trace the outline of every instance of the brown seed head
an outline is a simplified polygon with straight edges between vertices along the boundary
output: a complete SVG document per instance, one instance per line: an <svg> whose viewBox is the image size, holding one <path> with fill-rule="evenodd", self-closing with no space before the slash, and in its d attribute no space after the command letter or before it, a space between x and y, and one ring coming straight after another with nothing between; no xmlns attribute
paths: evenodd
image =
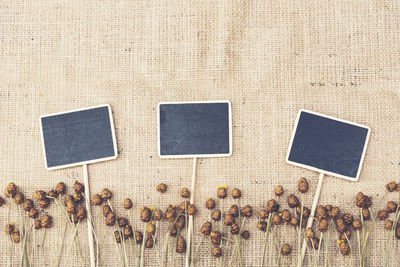
<svg viewBox="0 0 400 267"><path fill-rule="evenodd" d="M363 208L365 205L365 196L362 192L358 192L356 196L356 206L360 208Z"/></svg>
<svg viewBox="0 0 400 267"><path fill-rule="evenodd" d="M165 217L167 221L174 221L176 217L177 213L176 211L176 207L170 206L169 206L166 211L165 213Z"/></svg>
<svg viewBox="0 0 400 267"><path fill-rule="evenodd" d="M153 220L156 221L160 221L162 219L163 215L162 211L160 211L162 210L158 208L154 210L153 215Z"/></svg>
<svg viewBox="0 0 400 267"><path fill-rule="evenodd" d="M241 236L244 240L248 240L250 237L250 232L248 230L244 230L243 232L242 230Z"/></svg>
<svg viewBox="0 0 400 267"><path fill-rule="evenodd" d="M159 183L161 184L158 184L156 188L158 192L163 193L165 193L167 190L167 185L163 183Z"/></svg>
<svg viewBox="0 0 400 267"><path fill-rule="evenodd" d="M179 253L185 253L186 251L186 243L185 239L181 236L179 236L177 237L177 241L176 252Z"/></svg>
<svg viewBox="0 0 400 267"><path fill-rule="evenodd" d="M124 227L129 224L129 222L127 218L123 217L119 217L117 218L118 226L120 227Z"/></svg>
<svg viewBox="0 0 400 267"><path fill-rule="evenodd" d="M288 196L287 200L289 207L294 208L299 206L300 204L300 203L297 197L293 194L292 194Z"/></svg>
<svg viewBox="0 0 400 267"><path fill-rule="evenodd" d="M325 207L328 213L332 210L333 206L329 204L328 204L326 205L325 206Z"/></svg>
<svg viewBox="0 0 400 267"><path fill-rule="evenodd" d="M205 205L207 209L212 210L215 208L216 204L215 200L213 198L209 198L206 202L206 203Z"/></svg>
<svg viewBox="0 0 400 267"><path fill-rule="evenodd" d="M257 226L257 228L261 231L265 232L267 228L267 223L264 221L260 221L262 220L258 221Z"/></svg>
<svg viewBox="0 0 400 267"><path fill-rule="evenodd" d="M263 220L268 218L269 213L264 209L260 210L259 216L261 220L262 218Z"/></svg>
<svg viewBox="0 0 400 267"><path fill-rule="evenodd" d="M318 230L323 233L327 231L329 226L329 224L327 220L328 219L321 219L318 224Z"/></svg>
<svg viewBox="0 0 400 267"><path fill-rule="evenodd" d="M66 191L67 186L66 185L65 183L61 182L59 182L56 186L55 191L59 194L64 195Z"/></svg>
<svg viewBox="0 0 400 267"><path fill-rule="evenodd" d="M12 238L14 243L19 243L21 240L19 230L17 230L12 233Z"/></svg>
<svg viewBox="0 0 400 267"><path fill-rule="evenodd" d="M78 192L74 192L73 195L73 201L78 204L82 202L84 198L82 194L83 193Z"/></svg>
<svg viewBox="0 0 400 267"><path fill-rule="evenodd" d="M346 256L350 254L350 247L347 241L341 241L340 245L339 246L340 251L342 255Z"/></svg>
<svg viewBox="0 0 400 267"><path fill-rule="evenodd" d="M224 224L227 226L233 225L232 224L235 220L235 219L232 215L228 213L229 214L225 214L224 217Z"/></svg>
<svg viewBox="0 0 400 267"><path fill-rule="evenodd" d="M240 198L242 194L241 195L241 190L237 188L234 188L232 191L232 196L235 200L236 199Z"/></svg>
<svg viewBox="0 0 400 267"><path fill-rule="evenodd" d="M39 220L35 220L34 223L34 228L37 230L41 229L41 221Z"/></svg>
<svg viewBox="0 0 400 267"><path fill-rule="evenodd" d="M221 211L218 209L217 209L212 212L211 217L214 221L219 221L221 218Z"/></svg>
<svg viewBox="0 0 400 267"><path fill-rule="evenodd" d="M43 209L45 209L49 207L50 205L50 200L46 198L47 199L40 200L39 202L39 206Z"/></svg>
<svg viewBox="0 0 400 267"><path fill-rule="evenodd" d="M241 211L241 215L245 217L251 217L253 213L252 207L249 205L244 205L246 206L242 207Z"/></svg>
<svg viewBox="0 0 400 267"><path fill-rule="evenodd" d="M84 191L84 185L81 183L77 181L76 180L73 186L73 187L75 191L75 192L79 193L83 193Z"/></svg>
<svg viewBox="0 0 400 267"><path fill-rule="evenodd" d="M125 239L132 238L133 236L133 230L131 225L126 225L123 230L124 236Z"/></svg>
<svg viewBox="0 0 400 267"><path fill-rule="evenodd" d="M181 189L180 193L180 197L183 198L189 198L190 196L190 192L188 188L185 187Z"/></svg>
<svg viewBox="0 0 400 267"><path fill-rule="evenodd" d="M354 230L360 230L362 227L362 221L359 219L354 219L353 223L352 224Z"/></svg>
<svg viewBox="0 0 400 267"><path fill-rule="evenodd" d="M110 211L107 215L105 221L105 222L107 226L114 226L116 221L116 216L114 212Z"/></svg>
<svg viewBox="0 0 400 267"><path fill-rule="evenodd" d="M42 216L41 220L41 224L42 228L50 228L52 225L52 221L53 223L52 218L53 220L52 216L51 216L47 214L46 214Z"/></svg>
<svg viewBox="0 0 400 267"><path fill-rule="evenodd" d="M114 233L115 240L117 243L121 243L121 238L120 231L119 230L115 230Z"/></svg>
<svg viewBox="0 0 400 267"><path fill-rule="evenodd" d="M212 251L212 253L211 253L214 258L218 258L222 256L222 249L218 246L213 246Z"/></svg>
<svg viewBox="0 0 400 267"><path fill-rule="evenodd" d="M104 206L103 204L102 213L103 211L103 215L105 218L108 214L109 213L112 211L110 206L106 204Z"/></svg>
<svg viewBox="0 0 400 267"><path fill-rule="evenodd" d="M175 237L177 234L178 230L176 226L177 225L172 225L169 230L169 234L171 237Z"/></svg>
<svg viewBox="0 0 400 267"><path fill-rule="evenodd" d="M146 234L151 236L155 234L156 230L156 227L154 222L150 222L146 224Z"/></svg>
<svg viewBox="0 0 400 267"><path fill-rule="evenodd" d="M364 221L370 220L371 217L369 209L365 208L362 209L362 214Z"/></svg>
<svg viewBox="0 0 400 267"><path fill-rule="evenodd" d="M154 243L153 238L152 236L149 236L146 238L145 247L149 249L152 248L153 248Z"/></svg>
<svg viewBox="0 0 400 267"><path fill-rule="evenodd" d="M13 198L17 191L17 187L15 183L11 182L12 183L9 183L5 189L4 193L7 198Z"/></svg>
<svg viewBox="0 0 400 267"><path fill-rule="evenodd" d="M378 210L377 217L379 220L385 220L388 216L389 212L388 214L388 211L384 210L380 210L379 212Z"/></svg>
<svg viewBox="0 0 400 267"><path fill-rule="evenodd" d="M303 177L299 179L298 184L298 189L301 193L305 193L308 192L309 188L309 186L308 182L306 178Z"/></svg>
<svg viewBox="0 0 400 267"><path fill-rule="evenodd" d="M189 202L186 200L183 201L179 204L177 208L179 208L177 209L183 213L186 213L188 208Z"/></svg>
<svg viewBox="0 0 400 267"><path fill-rule="evenodd" d="M346 229L344 232L339 234L339 239L342 240L346 240L346 242L348 238L350 241L351 235L351 231L350 229Z"/></svg>
<svg viewBox="0 0 400 267"><path fill-rule="evenodd" d="M395 229L395 236L399 241L400 237L400 227L398 224Z"/></svg>
<svg viewBox="0 0 400 267"><path fill-rule="evenodd" d="M191 216L196 214L197 210L194 204L189 204L187 210L188 215L189 215Z"/></svg>
<svg viewBox="0 0 400 267"><path fill-rule="evenodd" d="M390 181L392 182L389 182L386 186L387 191L392 192L393 192L397 189L397 185L395 181Z"/></svg>
<svg viewBox="0 0 400 267"><path fill-rule="evenodd" d="M23 204L23 210L25 211L29 211L32 207L33 209L34 204L33 206L33 201L29 199L26 199Z"/></svg>
<svg viewBox="0 0 400 267"><path fill-rule="evenodd" d="M43 200L46 198L46 192L42 190L37 190L36 192L35 190L33 197L34 195L34 198L38 200L38 201Z"/></svg>
<svg viewBox="0 0 400 267"><path fill-rule="evenodd" d="M239 209L237 205L233 204L235 205L231 205L229 209L229 214L230 214L234 217L236 217L234 218L238 217L239 213Z"/></svg>
<svg viewBox="0 0 400 267"><path fill-rule="evenodd" d="M312 246L316 251L319 247L320 240L317 238L312 238L314 239L311 239Z"/></svg>
<svg viewBox="0 0 400 267"><path fill-rule="evenodd" d="M38 209L32 208L29 210L28 216L33 219L36 219L38 217L39 213L37 210Z"/></svg>
<svg viewBox="0 0 400 267"><path fill-rule="evenodd" d="M304 207L296 207L296 210L297 214L301 215L302 213L303 220L305 220L309 217L311 212L309 208L302 206ZM300 211L303 210L303 212Z"/></svg>
<svg viewBox="0 0 400 267"><path fill-rule="evenodd" d="M94 206L98 206L102 204L102 199L100 195L101 194L97 194L93 195L92 199L92 203Z"/></svg>
<svg viewBox="0 0 400 267"><path fill-rule="evenodd" d="M5 230L6 235L9 235L13 233L15 229L15 224L13 223L8 224L6 225Z"/></svg>
<svg viewBox="0 0 400 267"><path fill-rule="evenodd" d="M344 221L346 225L351 225L354 219L353 220L353 215L349 213L345 213L343 216L343 221Z"/></svg>
<svg viewBox="0 0 400 267"><path fill-rule="evenodd" d="M278 214L274 214L272 218L272 222L274 225L278 225L282 224L282 219L280 215Z"/></svg>
<svg viewBox="0 0 400 267"><path fill-rule="evenodd" d="M291 215L289 210L287 209L286 209L282 211L282 216L281 216L283 221L286 223L290 222L291 218Z"/></svg>
<svg viewBox="0 0 400 267"><path fill-rule="evenodd" d="M134 237L136 241L136 244L142 244L143 240L143 236L142 232L138 231L135 231L134 233Z"/></svg>
<svg viewBox="0 0 400 267"><path fill-rule="evenodd" d="M282 196L284 193L284 189L282 185L277 185L274 190L275 195L278 197Z"/></svg>
<svg viewBox="0 0 400 267"><path fill-rule="evenodd" d="M240 230L240 228L238 224L236 223L232 223L231 228L230 230L231 234L235 235L239 234Z"/></svg>
<svg viewBox="0 0 400 267"><path fill-rule="evenodd" d="M309 226L306 230L306 237L309 238L315 238L315 234L312 228L310 227Z"/></svg>
<svg viewBox="0 0 400 267"><path fill-rule="evenodd" d="M400 183L396 185L398 186L396 188L399 193L400 191Z"/></svg>
<svg viewBox="0 0 400 267"><path fill-rule="evenodd" d="M74 214L76 209L76 205L75 202L71 201L68 201L66 204L66 209L69 214Z"/></svg>
<svg viewBox="0 0 400 267"><path fill-rule="evenodd" d="M392 229L393 225L393 221L391 219L387 219L385 222L384 227L384 229L390 231Z"/></svg>
<svg viewBox="0 0 400 267"><path fill-rule="evenodd" d="M218 246L219 246L221 242L221 238L222 236L220 232L218 231L212 231L210 234L211 242L213 245Z"/></svg>
<svg viewBox="0 0 400 267"><path fill-rule="evenodd" d="M103 200L104 201L108 200L112 198L112 193L108 188L104 188L101 193L101 196Z"/></svg>
<svg viewBox="0 0 400 267"><path fill-rule="evenodd" d="M67 194L69 195L66 195L64 201L64 205L66 206L68 201L74 201L73 196L71 194Z"/></svg>
<svg viewBox="0 0 400 267"><path fill-rule="evenodd" d="M133 205L132 200L129 198L125 198L123 205L124 205L124 209L131 209Z"/></svg>
<svg viewBox="0 0 400 267"><path fill-rule="evenodd" d="M52 189L47 192L47 196L51 198L57 198L58 197L58 193L54 190Z"/></svg>
<svg viewBox="0 0 400 267"><path fill-rule="evenodd" d="M338 219L340 215L340 208L335 206L336 207L333 207L329 213L329 216L333 219Z"/></svg>
<svg viewBox="0 0 400 267"><path fill-rule="evenodd" d="M210 235L212 229L212 225L211 222L207 222L203 224L200 230L201 234L206 235L206 236Z"/></svg>
<svg viewBox="0 0 400 267"><path fill-rule="evenodd" d="M397 207L397 206L396 202L392 201L390 201L387 203L387 207L386 208L389 213L392 213L396 211Z"/></svg>
<svg viewBox="0 0 400 267"><path fill-rule="evenodd" d="M218 187L217 192L217 197L221 199L222 199L226 198L227 194L227 188L223 187Z"/></svg>
<svg viewBox="0 0 400 267"><path fill-rule="evenodd" d="M295 227L299 225L299 219L296 217L292 217L289 224L294 227Z"/></svg>
<svg viewBox="0 0 400 267"><path fill-rule="evenodd" d="M284 256L286 256L290 254L292 250L290 245L286 243L282 245L281 250L281 254Z"/></svg>
<svg viewBox="0 0 400 267"><path fill-rule="evenodd" d="M344 223L343 219L339 218L335 220L336 227L338 232L341 233L343 233L347 228L345 222Z"/></svg>
<svg viewBox="0 0 400 267"><path fill-rule="evenodd" d="M151 218L152 213L150 209L147 207L143 207L142 209L141 207L140 214L140 219L144 222L149 222Z"/></svg>
<svg viewBox="0 0 400 267"><path fill-rule="evenodd" d="M17 192L14 197L14 199L15 203L19 205L23 203L24 201L24 196L22 192Z"/></svg>
<svg viewBox="0 0 400 267"><path fill-rule="evenodd" d="M266 207L266 211L269 213L271 213L277 211L279 209L279 205L277 203L275 199L271 199L267 201Z"/></svg>
<svg viewBox="0 0 400 267"><path fill-rule="evenodd" d="M323 219L326 219L327 217L327 211L325 207L326 206L320 205L318 205L318 206L315 213L316 214L315 216L317 219L319 221Z"/></svg>

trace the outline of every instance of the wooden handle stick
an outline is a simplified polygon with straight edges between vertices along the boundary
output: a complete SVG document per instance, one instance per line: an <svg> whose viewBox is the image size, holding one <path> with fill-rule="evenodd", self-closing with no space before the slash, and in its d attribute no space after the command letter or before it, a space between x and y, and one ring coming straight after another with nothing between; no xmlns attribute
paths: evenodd
<svg viewBox="0 0 400 267"><path fill-rule="evenodd" d="M89 186L88 173L88 169L87 164L83 165L84 182L85 194L85 199L87 212L88 238L88 242L90 253L90 265L91 267L95 267L96 265L95 260L94 249L93 234L91 226L92 220L91 210L90 201L90 193Z"/></svg>
<svg viewBox="0 0 400 267"><path fill-rule="evenodd" d="M312 227L313 222L314 218L315 211L317 206L320 194L322 187L323 180L324 176L324 173L320 173L318 182L314 198L311 210L310 216L308 219L307 224L307 228ZM299 261L297 266L300 267L301 267L304 260L307 245L307 241L304 237L301 254L301 261Z"/></svg>
<svg viewBox="0 0 400 267"><path fill-rule="evenodd" d="M191 244L193 225L193 216L189 216L189 222L187 236L187 244L186 257L186 261L185 266L188 267L190 266L191 248ZM193 158L193 168L191 185L190 200L190 204L193 204L194 202L194 194L195 190L196 174L197 162L197 158Z"/></svg>

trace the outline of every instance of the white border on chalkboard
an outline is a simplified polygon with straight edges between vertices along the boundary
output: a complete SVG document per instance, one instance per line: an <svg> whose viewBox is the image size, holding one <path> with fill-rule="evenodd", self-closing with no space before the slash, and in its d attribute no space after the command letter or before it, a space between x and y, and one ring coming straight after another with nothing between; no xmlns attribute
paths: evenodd
<svg viewBox="0 0 400 267"><path fill-rule="evenodd" d="M105 105L101 105L89 107L78 109L60 112L57 113L47 114L40 117L40 129L41 133L42 145L44 155L44 159L46 167L49 170L53 170L71 167L77 166L81 166L87 164L111 160L117 158L118 155L116 139L115 134L114 124L112 114L111 106L108 104L103 104ZM108 109L109 114L110 124L112 135L114 151L114 155L110 157L108 157L97 159L79 162L63 165L51 167L48 167L45 147L44 140L42 125L42 118L44 118L58 115L76 112L81 111L88 110L96 108L100 108L101 107L107 107Z"/></svg>
<svg viewBox="0 0 400 267"><path fill-rule="evenodd" d="M162 102L158 103L157 115L158 133L157 140L158 138L158 156L161 158L202 158L209 157L207 158L214 157L228 157L232 155L232 119L231 102L227 100L224 100L220 101L194 101L172 102ZM198 154L178 155L161 155L160 129L160 105L169 104L204 104L207 103L226 103L228 104L229 114L229 153L215 154Z"/></svg>
<svg viewBox="0 0 400 267"><path fill-rule="evenodd" d="M353 182L358 181L365 155L367 146L369 140L370 132L371 131L369 127L364 125L352 122L338 118L322 114L317 112L301 109L298 113L295 123L286 157L286 162L293 165L301 167L321 173L323 173L326 175L330 175L336 177L345 179ZM320 169L310 166L292 161L289 160L289 157L299 120L302 112L305 112L334 120L348 124L360 127L367 129L367 134L364 145L363 150L360 161L358 167L357 174L355 178Z"/></svg>

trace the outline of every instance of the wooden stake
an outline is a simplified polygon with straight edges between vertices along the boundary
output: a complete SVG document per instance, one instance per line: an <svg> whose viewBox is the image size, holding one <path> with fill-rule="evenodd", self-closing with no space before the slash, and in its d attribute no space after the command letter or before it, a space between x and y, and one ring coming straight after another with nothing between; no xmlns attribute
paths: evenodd
<svg viewBox="0 0 400 267"><path fill-rule="evenodd" d="M193 225L193 217L191 214L189 217L188 231L187 234L187 244L186 257L186 261L185 266L188 267L190 266L191 248L191 244ZM196 177L197 161L197 157L193 158L193 165L192 178L191 185L190 200L190 204L193 204L194 202L194 197L195 187Z"/></svg>

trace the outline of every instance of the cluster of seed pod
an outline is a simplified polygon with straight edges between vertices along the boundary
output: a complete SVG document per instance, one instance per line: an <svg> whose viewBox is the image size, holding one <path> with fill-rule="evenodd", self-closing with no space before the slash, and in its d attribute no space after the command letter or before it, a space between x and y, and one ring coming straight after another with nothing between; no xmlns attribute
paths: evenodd
<svg viewBox="0 0 400 267"><path fill-rule="evenodd" d="M213 223L215 227L215 224L222 219L224 227L229 227L229 233L235 236L240 236L242 239L247 240L250 238L250 231L242 229L243 225L241 222L241 218L250 218L253 214L253 210L251 206L247 205L240 207L236 204L231 205L228 211L222 214L221 210L216 208L216 202L214 198L208 198L205 204L206 208L211 211L210 218L211 216L211 221L208 221L203 224L199 232L204 236L210 236L210 241L213 246L211 251L212 257L218 258L223 255L223 251L221 246L222 242L222 238L227 235L221 228L213 230ZM228 196L228 187L225 185L217 187L217 197L222 200ZM231 193L233 199L238 200L241 198L242 194L240 189L234 188Z"/></svg>
<svg viewBox="0 0 400 267"><path fill-rule="evenodd" d="M397 239L400 239L400 211L398 203L394 201L388 201L385 208L377 212L377 218L380 220L385 220L384 227L385 230L390 231L394 230L394 234ZM393 192L397 191L400 195L400 183L398 184L397 185L395 181L390 181L386 186L387 191L389 192ZM393 214L394 220L389 218L390 214ZM396 223L393 222L396 221Z"/></svg>
<svg viewBox="0 0 400 267"><path fill-rule="evenodd" d="M73 194L69 194L65 195L64 203L65 207L66 210L69 215L72 222L77 223L83 220L87 217L87 211L84 204L85 197L84 194L84 186L81 182L75 181L73 186L74 192ZM59 192L64 192L60 194L65 194L66 192L66 186L59 183L56 187L56 192L61 191Z"/></svg>

